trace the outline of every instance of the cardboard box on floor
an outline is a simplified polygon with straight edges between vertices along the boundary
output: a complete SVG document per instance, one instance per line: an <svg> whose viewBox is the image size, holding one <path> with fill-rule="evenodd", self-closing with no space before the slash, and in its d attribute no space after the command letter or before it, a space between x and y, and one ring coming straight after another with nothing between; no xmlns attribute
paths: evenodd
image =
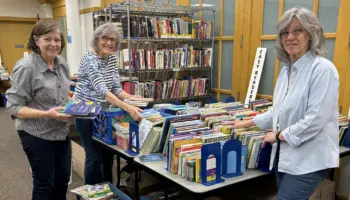
<svg viewBox="0 0 350 200"><path fill-rule="evenodd" d="M310 200L334 200L335 198L335 182L328 179L325 179L318 187L313 194L309 199Z"/></svg>
<svg viewBox="0 0 350 200"><path fill-rule="evenodd" d="M85 152L82 146L77 143L73 141L72 142L72 166L74 171L82 178L84 178L84 168L85 156Z"/></svg>

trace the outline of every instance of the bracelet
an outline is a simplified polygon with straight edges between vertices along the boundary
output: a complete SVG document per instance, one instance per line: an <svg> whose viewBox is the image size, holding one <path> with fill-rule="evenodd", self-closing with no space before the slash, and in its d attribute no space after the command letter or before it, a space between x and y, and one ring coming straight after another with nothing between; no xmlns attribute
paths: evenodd
<svg viewBox="0 0 350 200"><path fill-rule="evenodd" d="M281 134L281 131L277 133L276 135L276 139L279 143L281 140L279 138L280 133Z"/></svg>

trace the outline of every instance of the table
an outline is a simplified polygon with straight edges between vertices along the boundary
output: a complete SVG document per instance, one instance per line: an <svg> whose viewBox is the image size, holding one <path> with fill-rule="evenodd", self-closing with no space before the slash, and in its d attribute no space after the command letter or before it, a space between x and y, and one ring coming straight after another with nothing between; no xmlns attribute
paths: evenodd
<svg viewBox="0 0 350 200"><path fill-rule="evenodd" d="M258 170L245 170L244 175L231 178L222 178L225 180L224 182L209 186L205 186L201 184L193 182L190 182L176 174L173 174L165 170L166 165L166 161L160 162L141 162L138 157L135 157L135 162L139 165L146 171L150 171L151 174L157 173L157 174L178 185L190 192L197 195L197 197L202 196L203 198L208 195L205 194L218 189L247 180L248 180L269 174Z"/></svg>
<svg viewBox="0 0 350 200"><path fill-rule="evenodd" d="M139 167L148 172L159 177L167 180L183 188L196 196L197 198L202 199L208 197L208 194L218 189L244 181L256 178L273 173L267 173L257 170L247 170L242 174L244 175L231 178L222 178L226 181L210 186L205 186L201 184L187 181L183 178L175 174L173 174L165 170L166 165L166 161L160 162L141 162L138 157L135 157L134 160L138 165ZM339 147L339 157L341 158L350 155L350 149L345 147ZM334 168L331 171L331 179L334 179ZM167 200L167 193L165 198Z"/></svg>
<svg viewBox="0 0 350 200"><path fill-rule="evenodd" d="M120 164L120 157L126 160L128 164L134 167L135 171L135 180L139 180L139 171L143 170L155 176L179 186L184 189L191 193L199 199L203 199L209 196L213 192L219 189L235 184L248 180L249 180L273 173L267 173L257 170L246 170L243 175L231 178L222 178L226 181L210 186L205 186L201 184L187 181L183 178L177 175L171 173L165 170L166 165L166 161L160 162L141 162L138 157L128 154L125 150L120 148L115 145L109 145L97 138L93 137L94 141L98 142L100 144L105 148L113 152L117 157L117 187L120 187L120 177L121 173ZM350 155L350 149L342 146L339 149L339 158L345 157ZM135 181L135 191L137 199L139 199L139 188L138 181ZM165 199L168 199L167 189L167 185L165 185ZM331 180L335 179L334 178L334 169L331 170Z"/></svg>

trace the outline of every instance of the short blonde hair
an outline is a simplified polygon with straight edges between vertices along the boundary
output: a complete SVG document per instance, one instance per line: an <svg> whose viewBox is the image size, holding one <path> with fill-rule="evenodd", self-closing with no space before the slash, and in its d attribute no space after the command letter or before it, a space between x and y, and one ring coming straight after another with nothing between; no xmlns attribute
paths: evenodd
<svg viewBox="0 0 350 200"><path fill-rule="evenodd" d="M111 23L107 23L100 26L94 31L93 36L91 42L91 47L97 52L99 52L98 39L99 38L108 34L115 34L116 36L116 41L115 48L114 52L115 51L119 49L120 41L120 37L118 33L115 25Z"/></svg>
<svg viewBox="0 0 350 200"><path fill-rule="evenodd" d="M299 8L295 7L285 11L283 16L279 21L277 25L277 37L275 47L277 57L279 61L284 62L290 61L289 54L285 50L282 43L281 36L281 32L285 31L290 25L293 19L297 19L303 27L307 32L309 36L309 45L308 43L309 50L313 55L326 56L328 52L325 46L325 39L322 27L317 18L315 14L311 11L305 8Z"/></svg>

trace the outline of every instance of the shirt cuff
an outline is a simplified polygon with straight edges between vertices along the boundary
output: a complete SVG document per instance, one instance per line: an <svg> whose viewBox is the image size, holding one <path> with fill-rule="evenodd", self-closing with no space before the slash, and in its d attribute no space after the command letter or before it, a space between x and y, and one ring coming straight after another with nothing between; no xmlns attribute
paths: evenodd
<svg viewBox="0 0 350 200"><path fill-rule="evenodd" d="M289 128L287 128L280 133L283 135L284 139L290 146L294 148L300 146L301 142L299 137L292 135L292 134L289 130Z"/></svg>
<svg viewBox="0 0 350 200"><path fill-rule="evenodd" d="M6 108L7 111L11 116L16 117L18 113L24 106L10 106Z"/></svg>
<svg viewBox="0 0 350 200"><path fill-rule="evenodd" d="M116 89L114 92L114 93L116 96L124 90L120 89Z"/></svg>
<svg viewBox="0 0 350 200"><path fill-rule="evenodd" d="M269 124L269 120L265 118L264 114L259 114L261 115L258 115L253 118L253 122L261 129L267 129L272 127L268 127Z"/></svg>

